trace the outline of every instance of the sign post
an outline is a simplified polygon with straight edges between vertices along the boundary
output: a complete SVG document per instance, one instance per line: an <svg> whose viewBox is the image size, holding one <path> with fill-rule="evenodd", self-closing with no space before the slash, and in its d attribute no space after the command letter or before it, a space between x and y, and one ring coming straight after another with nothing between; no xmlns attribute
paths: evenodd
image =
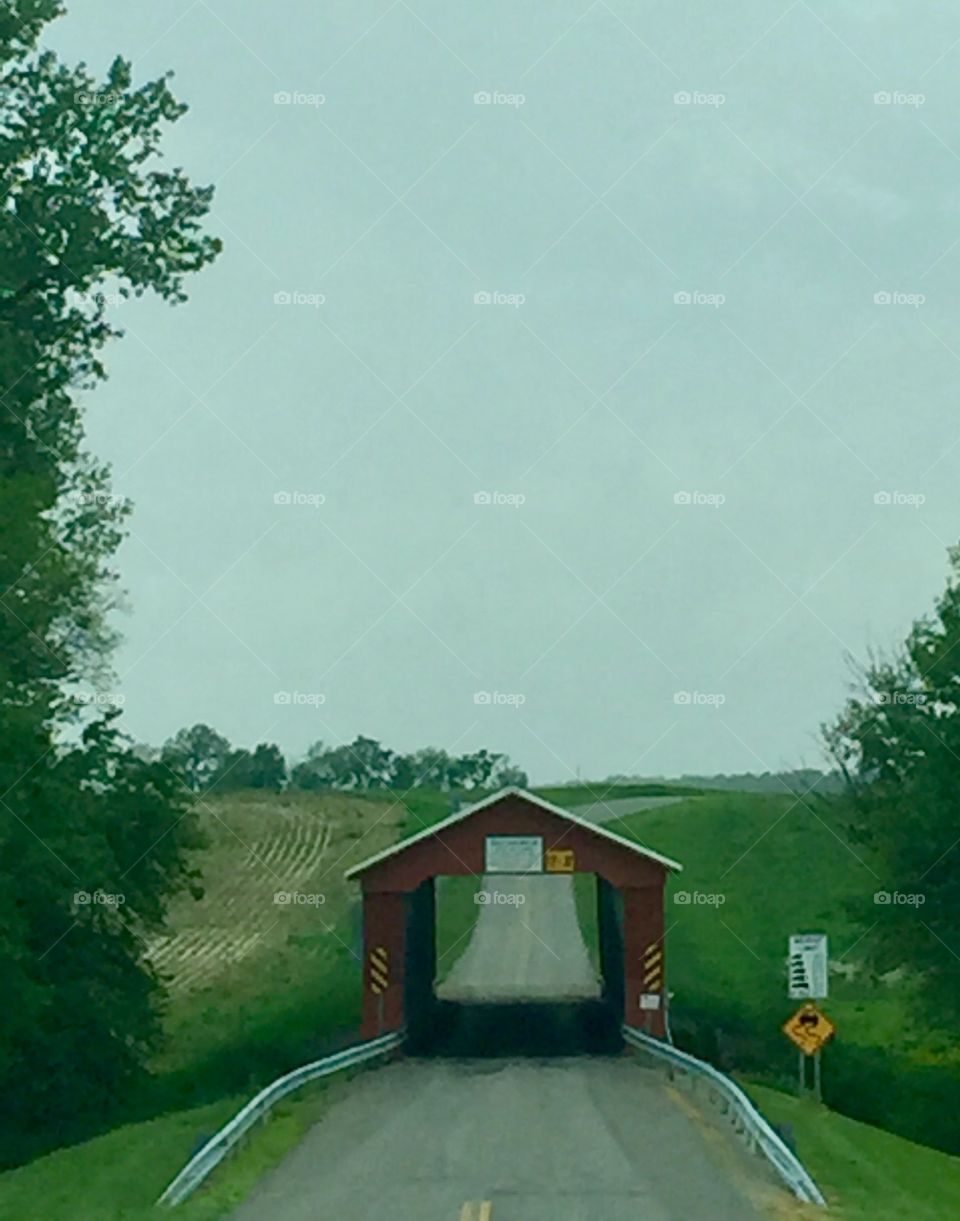
<svg viewBox="0 0 960 1221"><path fill-rule="evenodd" d="M814 933L790 935L788 945L788 998L807 1001L782 1028L798 1048L798 1077L801 1094L806 1088L806 1057L813 1056L813 1092L817 1101L822 1101L820 1048L835 1032L835 1027L812 1001L828 998L828 939L826 934Z"/></svg>
<svg viewBox="0 0 960 1221"><path fill-rule="evenodd" d="M817 1000L826 999L828 995L828 940L826 934L799 934L790 936L789 941L788 995L790 999L805 1000Z"/></svg>
<svg viewBox="0 0 960 1221"><path fill-rule="evenodd" d="M783 1031L799 1049L799 1082L801 1093L805 1087L805 1058L812 1056L814 1060L814 1093L817 1100L821 1101L821 1075L820 1052L822 1046L836 1033L836 1028L827 1016L812 1002L807 1002L782 1026Z"/></svg>

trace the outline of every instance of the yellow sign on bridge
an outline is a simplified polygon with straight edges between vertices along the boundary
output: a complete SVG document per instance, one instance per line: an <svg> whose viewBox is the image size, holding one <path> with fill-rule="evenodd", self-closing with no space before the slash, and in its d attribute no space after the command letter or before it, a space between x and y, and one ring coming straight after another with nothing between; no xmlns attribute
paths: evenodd
<svg viewBox="0 0 960 1221"><path fill-rule="evenodd" d="M565 849L551 848L546 851L545 867L547 872L575 873L575 854L573 849Z"/></svg>

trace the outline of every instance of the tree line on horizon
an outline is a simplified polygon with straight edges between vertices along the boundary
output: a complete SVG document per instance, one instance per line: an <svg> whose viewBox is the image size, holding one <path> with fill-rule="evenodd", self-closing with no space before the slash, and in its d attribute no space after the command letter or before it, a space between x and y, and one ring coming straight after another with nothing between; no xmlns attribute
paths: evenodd
<svg viewBox="0 0 960 1221"><path fill-rule="evenodd" d="M251 749L233 747L227 738L203 723L182 729L158 750L142 746L137 749L142 758L161 763L182 779L187 788L193 793L232 792L251 788L278 792L287 788L312 792L390 790L404 792L418 788L432 788L447 792L478 790L511 786L528 787L527 773L512 764L507 754L483 749L457 756L439 747L426 747L407 754L397 752L370 737L359 735L351 742L330 747L319 740L310 746L304 759L290 767L278 745L264 742Z"/></svg>

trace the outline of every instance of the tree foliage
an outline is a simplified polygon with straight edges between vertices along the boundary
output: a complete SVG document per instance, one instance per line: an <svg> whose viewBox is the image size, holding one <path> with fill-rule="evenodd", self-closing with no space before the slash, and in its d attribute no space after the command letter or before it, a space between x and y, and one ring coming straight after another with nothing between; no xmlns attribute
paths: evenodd
<svg viewBox="0 0 960 1221"><path fill-rule="evenodd" d="M421 787L438 789L445 792L517 785L525 788L528 783L526 773L510 764L507 756L484 749L458 757L451 756L442 748L426 747L406 755L396 753L374 740L360 735L352 743L328 748L320 741L311 746L305 759L291 771L291 785L308 790L362 790L387 788L402 792Z"/></svg>
<svg viewBox="0 0 960 1221"><path fill-rule="evenodd" d="M860 676L859 689L835 722L824 730L827 745L848 786L852 838L866 850L865 862L874 872L859 912L867 931L861 947L879 973L902 967L917 983L931 1015L946 1023L960 1018L960 788L957 783L960 760L960 548L950 552L950 576L933 614L916 621L902 648L891 659L873 659Z"/></svg>
<svg viewBox="0 0 960 1221"><path fill-rule="evenodd" d="M51 1140L71 1131L89 1115L107 1113L142 1066L157 1035L156 982L142 958L143 934L160 924L169 894L190 881L186 855L197 837L178 782L166 768L131 753L116 727L116 708L102 713L76 697L79 689L106 682L116 584L112 561L129 507L110 492L108 471L85 450L79 392L103 379L102 349L119 331L108 316L107 292L119 300L151 291L170 302L183 300L182 279L214 258L220 245L201 231L212 190L193 186L180 169L163 167L158 156L163 127L184 114L165 78L134 87L130 63L117 58L102 82L37 47L44 26L63 11L57 0L9 0L0 9L0 515L4 523L0 551L0 848L0 965L8 1001L0 1014L0 1128L26 1139L42 1125Z"/></svg>

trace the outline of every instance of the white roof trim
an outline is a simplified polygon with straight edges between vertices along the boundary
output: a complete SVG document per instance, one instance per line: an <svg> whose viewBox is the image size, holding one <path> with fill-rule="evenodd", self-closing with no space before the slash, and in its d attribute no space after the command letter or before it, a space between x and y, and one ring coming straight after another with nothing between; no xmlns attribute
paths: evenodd
<svg viewBox="0 0 960 1221"><path fill-rule="evenodd" d="M510 786L456 812L368 858L345 872L344 877L350 880L373 866L450 827L508 796L518 796L563 819L630 850L635 853L656 861L671 870L678 872L684 868L677 862L586 818L581 817L530 792L515 786Z"/></svg>

